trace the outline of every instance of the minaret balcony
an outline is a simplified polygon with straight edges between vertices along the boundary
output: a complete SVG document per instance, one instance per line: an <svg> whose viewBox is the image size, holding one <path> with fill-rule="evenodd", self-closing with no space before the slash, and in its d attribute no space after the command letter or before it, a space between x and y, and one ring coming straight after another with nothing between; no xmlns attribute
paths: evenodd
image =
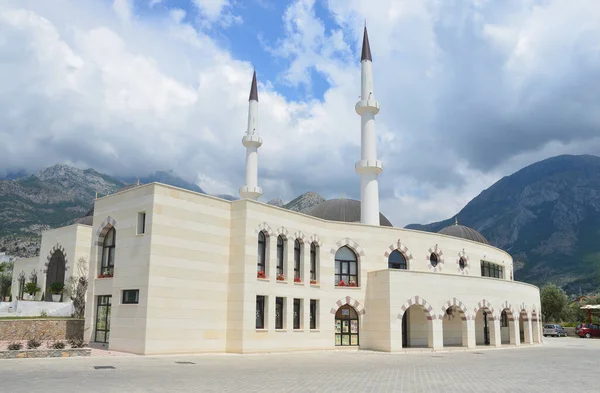
<svg viewBox="0 0 600 393"><path fill-rule="evenodd" d="M259 135L253 134L247 134L243 136L242 142L245 147L253 146L254 147L259 147L263 144L263 140L262 139Z"/></svg>
<svg viewBox="0 0 600 393"><path fill-rule="evenodd" d="M255 186L242 186L239 191L242 198L250 199L255 200L262 195L263 191L261 187Z"/></svg>
<svg viewBox="0 0 600 393"><path fill-rule="evenodd" d="M378 101L374 99L367 99L365 100L361 100L356 103L355 108L356 112L360 115L364 113L371 113L375 115L379 113L380 107Z"/></svg>
<svg viewBox="0 0 600 393"><path fill-rule="evenodd" d="M355 170L357 174L366 173L373 173L380 174L383 170L383 165L382 161L378 160L360 160L355 163Z"/></svg>

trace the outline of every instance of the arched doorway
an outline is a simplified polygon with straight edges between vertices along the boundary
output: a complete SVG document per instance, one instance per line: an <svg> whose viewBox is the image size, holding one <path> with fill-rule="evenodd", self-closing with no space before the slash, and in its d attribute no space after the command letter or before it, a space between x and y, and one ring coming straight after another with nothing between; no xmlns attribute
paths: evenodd
<svg viewBox="0 0 600 393"><path fill-rule="evenodd" d="M45 301L52 301L52 294L50 290L51 285L56 282L63 284L65 283L65 271L66 263L64 253L60 250L56 250L53 254L48 264L46 274L45 297Z"/></svg>
<svg viewBox="0 0 600 393"><path fill-rule="evenodd" d="M443 325L443 347L467 347L467 326L466 317L462 309L454 305L447 309L443 317L442 323Z"/></svg>
<svg viewBox="0 0 600 393"><path fill-rule="evenodd" d="M335 315L335 346L359 346L359 323L358 314L354 308L349 305L342 305L337 311Z"/></svg>
<svg viewBox="0 0 600 393"><path fill-rule="evenodd" d="M404 348L433 348L433 331L431 317L426 308L419 304L414 304L406 309L402 317L402 339Z"/></svg>
<svg viewBox="0 0 600 393"><path fill-rule="evenodd" d="M526 310L521 310L519 317L519 335L520 343L526 343L531 344L530 326L529 318Z"/></svg>
<svg viewBox="0 0 600 393"><path fill-rule="evenodd" d="M496 346L496 327L495 322L492 311L486 307L482 307L476 312L475 323L475 333L476 345L489 345Z"/></svg>
<svg viewBox="0 0 600 393"><path fill-rule="evenodd" d="M501 311L500 320L501 340L501 344L517 344L517 338L515 332L514 320L513 315L511 310L507 308Z"/></svg>

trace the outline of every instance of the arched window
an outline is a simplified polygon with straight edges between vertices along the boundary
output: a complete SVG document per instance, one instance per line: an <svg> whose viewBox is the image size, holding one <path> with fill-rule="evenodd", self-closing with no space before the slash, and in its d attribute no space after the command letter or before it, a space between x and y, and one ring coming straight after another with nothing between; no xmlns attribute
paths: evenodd
<svg viewBox="0 0 600 393"><path fill-rule="evenodd" d="M395 250L389 255L388 260L388 268L391 269L401 269L406 270L407 268L407 264L405 256L398 250Z"/></svg>
<svg viewBox="0 0 600 393"><path fill-rule="evenodd" d="M438 263L438 257L435 253L431 253L430 258L430 263L432 267L436 267Z"/></svg>
<svg viewBox="0 0 600 393"><path fill-rule="evenodd" d="M111 227L107 233L104 238L103 244L102 255L101 271L101 275L105 277L112 277L114 273L115 246L116 244L116 231L114 227Z"/></svg>
<svg viewBox="0 0 600 393"><path fill-rule="evenodd" d="M302 244L300 240L296 239L294 243L294 281L296 282L300 282L301 280L301 270L302 272L301 262Z"/></svg>
<svg viewBox="0 0 600 393"><path fill-rule="evenodd" d="M348 247L344 246L337 251L335 255L335 280L336 286L358 286L358 263L356 254Z"/></svg>
<svg viewBox="0 0 600 393"><path fill-rule="evenodd" d="M316 283L317 281L317 247L318 247L314 241L310 246L310 279L312 283Z"/></svg>
<svg viewBox="0 0 600 393"><path fill-rule="evenodd" d="M259 278L265 278L266 276L266 236L262 230L258 235L258 254L257 269L257 273Z"/></svg>
<svg viewBox="0 0 600 393"><path fill-rule="evenodd" d="M461 270L464 270L465 266L466 268L466 263L465 259L461 257L459 261L459 266Z"/></svg>
<svg viewBox="0 0 600 393"><path fill-rule="evenodd" d="M279 235L277 239L277 263L276 267L277 269L277 276L283 278L284 276L284 266L285 244L285 240L283 236Z"/></svg>

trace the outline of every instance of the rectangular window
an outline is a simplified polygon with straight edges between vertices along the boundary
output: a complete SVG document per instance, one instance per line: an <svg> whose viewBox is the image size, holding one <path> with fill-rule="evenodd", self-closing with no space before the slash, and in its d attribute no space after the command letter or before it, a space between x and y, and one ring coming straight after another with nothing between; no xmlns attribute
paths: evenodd
<svg viewBox="0 0 600 393"><path fill-rule="evenodd" d="M145 234L146 217L146 213L145 212L141 212L139 213L138 213L137 232L138 235L143 234Z"/></svg>
<svg viewBox="0 0 600 393"><path fill-rule="evenodd" d="M282 236L278 236L277 241L277 275L283 277L284 277L284 265L285 245L285 241Z"/></svg>
<svg viewBox="0 0 600 393"><path fill-rule="evenodd" d="M256 329L264 329L265 327L264 320L265 322L265 296L258 295L256 298Z"/></svg>
<svg viewBox="0 0 600 393"><path fill-rule="evenodd" d="M343 280L343 285L348 286L355 286L358 284L357 277L357 261L335 260L335 281L336 285L340 285Z"/></svg>
<svg viewBox="0 0 600 393"><path fill-rule="evenodd" d="M275 329L284 329L284 298L280 297L276 297L275 312Z"/></svg>
<svg viewBox="0 0 600 393"><path fill-rule="evenodd" d="M122 300L122 304L138 304L139 302L139 290L135 289L137 290L123 290Z"/></svg>
<svg viewBox="0 0 600 393"><path fill-rule="evenodd" d="M311 243L310 250L310 279L312 282L316 282L317 278L316 271L316 245L313 243Z"/></svg>
<svg viewBox="0 0 600 393"><path fill-rule="evenodd" d="M262 278L266 278L266 261L267 241L266 243L267 238L264 233L264 232L260 231L258 238L258 250L257 273L257 277Z"/></svg>
<svg viewBox="0 0 600 393"><path fill-rule="evenodd" d="M294 299L294 325L293 329L300 329L301 327L301 318L302 314L301 299Z"/></svg>
<svg viewBox="0 0 600 393"><path fill-rule="evenodd" d="M295 240L294 247L294 280L296 281L300 281L301 279L301 243L297 240Z"/></svg>
<svg viewBox="0 0 600 393"><path fill-rule="evenodd" d="M318 307L318 300L311 299L310 302L310 329L317 329Z"/></svg>
<svg viewBox="0 0 600 393"><path fill-rule="evenodd" d="M504 278L504 270L503 266L485 261L481 261L481 275L484 277L500 278L500 279Z"/></svg>

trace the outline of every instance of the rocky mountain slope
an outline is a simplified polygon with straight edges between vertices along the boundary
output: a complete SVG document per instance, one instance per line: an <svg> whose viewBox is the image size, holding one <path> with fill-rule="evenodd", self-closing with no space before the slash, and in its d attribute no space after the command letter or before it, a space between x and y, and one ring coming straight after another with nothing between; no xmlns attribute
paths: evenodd
<svg viewBox="0 0 600 393"><path fill-rule="evenodd" d="M117 179L100 173L92 169L83 170L66 165L59 164L43 169L32 175L13 174L0 181L0 249L12 255L23 257L35 256L38 251L41 231L69 224L86 213L92 204L96 193L100 196L113 193L127 184L134 183L138 179ZM159 182L203 193L201 188L180 178L171 172L159 171L140 179L141 183Z"/></svg>
<svg viewBox="0 0 600 393"><path fill-rule="evenodd" d="M600 285L600 180L600 157L588 155L575 156L563 155L537 162L509 176L503 178L477 196L457 214L459 223L480 231L493 245L509 252L515 260L515 279L538 284L551 281L565 288L568 293L579 293L580 289L584 292L597 289ZM407 228L436 232L455 221L453 217L446 220L425 225L411 224Z"/></svg>
<svg viewBox="0 0 600 393"><path fill-rule="evenodd" d="M325 198L315 192L307 192L294 199L288 203L283 205L282 207L290 210L305 213L318 204L326 200Z"/></svg>

